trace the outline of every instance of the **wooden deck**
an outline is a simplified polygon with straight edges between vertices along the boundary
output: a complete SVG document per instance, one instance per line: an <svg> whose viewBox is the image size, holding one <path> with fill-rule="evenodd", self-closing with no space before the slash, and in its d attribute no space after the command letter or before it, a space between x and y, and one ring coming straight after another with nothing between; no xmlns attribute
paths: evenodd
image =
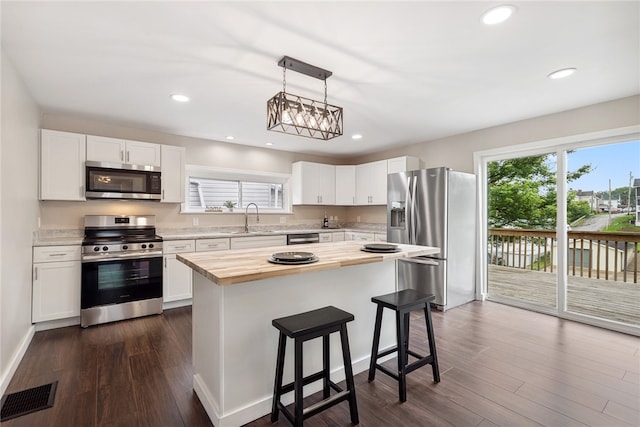
<svg viewBox="0 0 640 427"><path fill-rule="evenodd" d="M625 323L636 326L640 326L640 284L628 283L617 281L570 276L567 291L567 299L568 311ZM489 297L515 299L540 306L556 308L556 277L555 273L527 270L494 265L489 265L488 282Z"/></svg>

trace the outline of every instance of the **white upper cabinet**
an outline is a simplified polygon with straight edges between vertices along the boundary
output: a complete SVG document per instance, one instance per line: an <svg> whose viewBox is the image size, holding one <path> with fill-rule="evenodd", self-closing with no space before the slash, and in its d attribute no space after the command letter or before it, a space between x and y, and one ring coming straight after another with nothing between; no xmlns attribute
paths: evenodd
<svg viewBox="0 0 640 427"><path fill-rule="evenodd" d="M292 201L294 205L331 205L335 204L335 166L323 164L301 161L292 164Z"/></svg>
<svg viewBox="0 0 640 427"><path fill-rule="evenodd" d="M161 179L162 193L161 202L170 203L180 203L184 202L185 179L185 160L186 150L184 147L161 145L161 169L162 175Z"/></svg>
<svg viewBox="0 0 640 427"><path fill-rule="evenodd" d="M86 160L91 161L132 164L137 165L161 166L161 146L158 144L136 141L131 141L107 137L87 135L87 145Z"/></svg>
<svg viewBox="0 0 640 427"><path fill-rule="evenodd" d="M335 168L335 205L355 205L356 201L356 166L352 165L337 165Z"/></svg>
<svg viewBox="0 0 640 427"><path fill-rule="evenodd" d="M140 165L161 166L161 146L158 144L136 141L126 141L126 148L125 163L136 165Z"/></svg>
<svg viewBox="0 0 640 427"><path fill-rule="evenodd" d="M356 166L356 205L385 205L387 202L387 160L378 161L362 164Z"/></svg>
<svg viewBox="0 0 640 427"><path fill-rule="evenodd" d="M389 174L402 172L420 169L420 161L418 158L409 156L404 156L400 157L394 158L387 160L387 173Z"/></svg>
<svg viewBox="0 0 640 427"><path fill-rule="evenodd" d="M54 200L85 201L85 196L85 135L72 133L47 130L43 129L41 133L40 156L40 200Z"/></svg>

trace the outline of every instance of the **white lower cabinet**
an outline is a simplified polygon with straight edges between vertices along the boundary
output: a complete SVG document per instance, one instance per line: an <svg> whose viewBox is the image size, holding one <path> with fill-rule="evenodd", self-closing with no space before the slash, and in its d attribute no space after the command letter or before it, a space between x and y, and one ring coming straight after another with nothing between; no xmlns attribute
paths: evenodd
<svg viewBox="0 0 640 427"><path fill-rule="evenodd" d="M379 241L386 242L387 240L387 234L385 233L374 233L374 239L375 241Z"/></svg>
<svg viewBox="0 0 640 427"><path fill-rule="evenodd" d="M81 251L81 246L47 246L45 247L34 247L33 251L32 316L32 323L75 317L80 315L81 267L80 255Z"/></svg>
<svg viewBox="0 0 640 427"><path fill-rule="evenodd" d="M196 240L196 252L210 251L221 250L226 250L230 248L230 243L228 238L212 238L210 239L200 239Z"/></svg>
<svg viewBox="0 0 640 427"><path fill-rule="evenodd" d="M333 240L333 238L332 233L319 233L319 242L322 243L332 242Z"/></svg>
<svg viewBox="0 0 640 427"><path fill-rule="evenodd" d="M374 241L375 239L374 233L364 232L345 232L345 240L362 241Z"/></svg>
<svg viewBox="0 0 640 427"><path fill-rule="evenodd" d="M278 246L285 246L287 243L287 239L286 235L275 235L273 236L261 236L239 237L230 239L230 245L231 249L259 248L263 247Z"/></svg>
<svg viewBox="0 0 640 427"><path fill-rule="evenodd" d="M345 239L345 232L341 231L342 232L332 232L332 240L333 242L344 241Z"/></svg>
<svg viewBox="0 0 640 427"><path fill-rule="evenodd" d="M183 253L194 252L196 246L194 240L178 240L174 241L163 241L163 303L182 300L192 298L192 269L176 259L176 254Z"/></svg>

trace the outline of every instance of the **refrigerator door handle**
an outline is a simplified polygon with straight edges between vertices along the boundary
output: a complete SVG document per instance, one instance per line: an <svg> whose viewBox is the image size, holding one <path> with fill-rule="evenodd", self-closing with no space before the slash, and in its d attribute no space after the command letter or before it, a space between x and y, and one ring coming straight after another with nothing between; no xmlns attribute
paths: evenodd
<svg viewBox="0 0 640 427"><path fill-rule="evenodd" d="M435 260L423 258L406 258L401 260L404 262L408 262L418 264L428 265L439 266L442 261L443 260Z"/></svg>
<svg viewBox="0 0 640 427"><path fill-rule="evenodd" d="M405 204L405 208L407 217L406 222L407 220L407 243L413 244L412 240L412 230L413 226L412 213L413 209L412 207L413 203L411 199L411 188L412 176L407 176L407 182Z"/></svg>
<svg viewBox="0 0 640 427"><path fill-rule="evenodd" d="M417 233L416 226L418 221L416 220L417 216L417 203L416 197L418 178L417 176L414 176L412 190L412 204L411 208L413 212L412 213L412 223L411 232L410 243L415 245L417 241Z"/></svg>

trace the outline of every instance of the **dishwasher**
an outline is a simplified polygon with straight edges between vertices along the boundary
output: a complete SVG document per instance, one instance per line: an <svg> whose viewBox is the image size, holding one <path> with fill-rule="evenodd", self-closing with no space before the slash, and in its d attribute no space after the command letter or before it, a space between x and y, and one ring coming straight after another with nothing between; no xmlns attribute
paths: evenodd
<svg viewBox="0 0 640 427"><path fill-rule="evenodd" d="M296 234L287 234L287 245L295 245L304 244L319 243L319 233L298 233Z"/></svg>

